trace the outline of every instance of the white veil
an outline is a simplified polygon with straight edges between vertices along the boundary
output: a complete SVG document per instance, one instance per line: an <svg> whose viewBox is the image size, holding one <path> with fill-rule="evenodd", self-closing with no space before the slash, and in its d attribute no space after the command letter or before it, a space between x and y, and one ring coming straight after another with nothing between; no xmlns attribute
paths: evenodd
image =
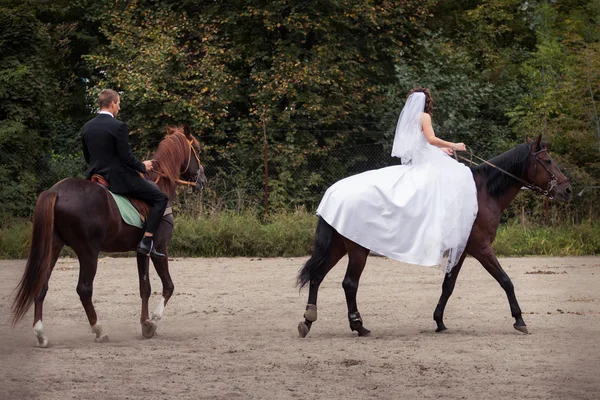
<svg viewBox="0 0 600 400"><path fill-rule="evenodd" d="M412 164L413 151L418 142L417 140L421 134L422 126L421 118L424 111L426 97L423 92L414 92L408 98L404 107L401 112L396 128L392 151L391 155L395 157L400 157L403 165Z"/></svg>

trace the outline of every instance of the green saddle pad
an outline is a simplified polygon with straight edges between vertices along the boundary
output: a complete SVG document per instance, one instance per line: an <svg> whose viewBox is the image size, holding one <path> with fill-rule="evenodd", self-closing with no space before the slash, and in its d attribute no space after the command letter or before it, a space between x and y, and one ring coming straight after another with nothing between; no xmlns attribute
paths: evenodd
<svg viewBox="0 0 600 400"><path fill-rule="evenodd" d="M143 229L145 225L141 218L139 213L133 205L129 199L124 196L113 193L109 191L109 192L113 197L117 204L122 218L125 223L129 225L137 227Z"/></svg>

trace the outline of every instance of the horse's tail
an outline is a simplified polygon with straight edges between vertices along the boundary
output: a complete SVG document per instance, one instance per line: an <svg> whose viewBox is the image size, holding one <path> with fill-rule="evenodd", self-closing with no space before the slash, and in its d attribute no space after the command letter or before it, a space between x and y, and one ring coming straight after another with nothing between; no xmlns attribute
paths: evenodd
<svg viewBox="0 0 600 400"><path fill-rule="evenodd" d="M17 294L12 306L12 311L13 315L12 320L13 325L23 318L33 302L38 298L47 282L51 271L52 253L52 247L54 224L54 209L57 197L57 192L43 191L38 198L34 213L33 220L32 238L30 246L30 251L25 271L17 288Z"/></svg>
<svg viewBox="0 0 600 400"><path fill-rule="evenodd" d="M297 279L297 285L301 288L311 281L325 266L328 261L332 243L332 239L334 230L323 218L319 217L316 229L314 247L312 255L299 272Z"/></svg>

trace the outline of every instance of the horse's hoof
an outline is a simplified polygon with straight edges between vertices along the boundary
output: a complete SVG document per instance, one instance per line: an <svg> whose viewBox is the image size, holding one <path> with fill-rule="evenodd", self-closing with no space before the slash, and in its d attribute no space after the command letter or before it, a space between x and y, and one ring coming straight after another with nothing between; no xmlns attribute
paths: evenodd
<svg viewBox="0 0 600 400"><path fill-rule="evenodd" d="M302 338L306 337L309 332L310 329L309 328L305 323L306 322L300 322L298 325L298 329L299 337Z"/></svg>
<svg viewBox="0 0 600 400"><path fill-rule="evenodd" d="M351 321L350 323L350 327L351 331L356 331L358 334L358 336L367 336L369 335L371 331L363 327L362 321Z"/></svg>
<svg viewBox="0 0 600 400"><path fill-rule="evenodd" d="M149 339L153 337L155 333L157 328L157 324L150 320L146 320L142 325L142 334L145 338Z"/></svg>
<svg viewBox="0 0 600 400"><path fill-rule="evenodd" d="M42 341L38 341L36 345L36 347L41 348L46 348L50 347L50 341L46 338L45 337Z"/></svg>
<svg viewBox="0 0 600 400"><path fill-rule="evenodd" d="M520 332L525 333L523 334L527 334L529 333L526 325L518 325L515 323L514 325L513 323L513 327Z"/></svg>
<svg viewBox="0 0 600 400"><path fill-rule="evenodd" d="M104 343L109 342L109 338L108 334L104 333L98 337L97 337L93 340L97 343Z"/></svg>
<svg viewBox="0 0 600 400"><path fill-rule="evenodd" d="M439 333L441 332L444 332L448 330L446 326L442 324L440 325L438 325L437 329L434 331Z"/></svg>
<svg viewBox="0 0 600 400"><path fill-rule="evenodd" d="M317 320L317 306L312 304L308 304L305 312L304 317L307 321L314 322Z"/></svg>
<svg viewBox="0 0 600 400"><path fill-rule="evenodd" d="M358 336L362 337L367 336L371 333L371 331L361 326L361 327L357 329L358 333Z"/></svg>

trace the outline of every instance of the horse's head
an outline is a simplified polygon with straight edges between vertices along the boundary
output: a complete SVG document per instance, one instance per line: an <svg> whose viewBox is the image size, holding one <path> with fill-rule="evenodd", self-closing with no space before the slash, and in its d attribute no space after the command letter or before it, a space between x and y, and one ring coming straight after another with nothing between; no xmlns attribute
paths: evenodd
<svg viewBox="0 0 600 400"><path fill-rule="evenodd" d="M187 125L167 126L165 139L160 144L155 157L158 162L163 175L171 181L192 186L194 191L203 189L207 181L198 155L200 151L200 146Z"/></svg>
<svg viewBox="0 0 600 400"><path fill-rule="evenodd" d="M182 178L191 182L195 182L194 191L200 191L206 186L207 180L204 172L204 168L201 164L199 159L200 147L199 143L196 138L192 134L188 124L183 124L180 128L182 133L186 138L190 146L190 152L185 166L182 166Z"/></svg>
<svg viewBox="0 0 600 400"><path fill-rule="evenodd" d="M567 177L563 173L557 163L550 157L548 147L542 141L542 134L535 141L527 137L527 141L530 147L530 155L526 173L526 180L541 189L543 193L552 199L565 202L570 200L572 193L572 188Z"/></svg>

